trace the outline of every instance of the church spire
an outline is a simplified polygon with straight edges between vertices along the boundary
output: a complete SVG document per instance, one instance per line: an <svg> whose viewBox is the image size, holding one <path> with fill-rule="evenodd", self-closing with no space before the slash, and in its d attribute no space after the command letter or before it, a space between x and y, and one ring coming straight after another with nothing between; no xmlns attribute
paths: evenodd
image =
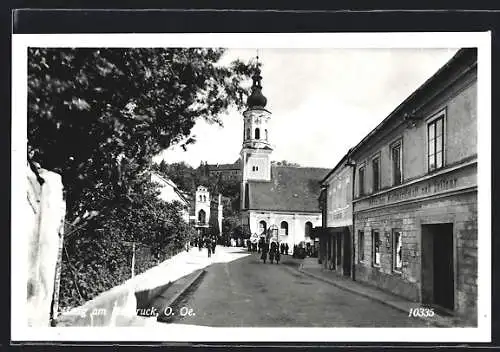
<svg viewBox="0 0 500 352"><path fill-rule="evenodd" d="M256 108L264 108L267 103L267 99L262 93L262 86L261 82L262 78L258 60L259 58L257 54L256 58L256 62L254 74L252 77L253 81L252 90L251 94L247 100L247 105L249 109Z"/></svg>

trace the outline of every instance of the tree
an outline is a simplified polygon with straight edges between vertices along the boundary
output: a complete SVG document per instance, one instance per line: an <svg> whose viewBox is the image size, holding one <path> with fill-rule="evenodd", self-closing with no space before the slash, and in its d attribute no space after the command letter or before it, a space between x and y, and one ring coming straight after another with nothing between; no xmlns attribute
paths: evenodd
<svg viewBox="0 0 500 352"><path fill-rule="evenodd" d="M282 166L301 167L300 166L298 163L290 162L286 160L281 160L283 161L271 161L272 166L273 165Z"/></svg>
<svg viewBox="0 0 500 352"><path fill-rule="evenodd" d="M152 166L152 157L175 143L185 147L196 141L190 130L198 119L204 119L211 123L222 124L218 116L231 107L242 108L245 91L240 84L250 76L250 68L238 60L225 67L217 63L224 53L224 49L196 48L55 48L28 48L28 157L47 169L61 173L64 185L70 234L65 240L66 259L63 263L61 282L62 301L76 303L73 297L86 300L122 281L129 272L128 254L130 250L125 243L132 241L148 245L158 251L167 251L172 248L179 248L191 231L179 217L178 205L164 204L156 199L155 190L149 181L148 171Z"/></svg>
<svg viewBox="0 0 500 352"><path fill-rule="evenodd" d="M108 48L100 49L78 48L30 48L28 52L28 149L30 156L44 167L62 174L66 193L68 216L75 226L90 210L102 211L130 201L130 193L134 182L150 165L152 156L174 144L186 146L196 140L189 134L197 119L202 118L212 123L222 124L218 116L232 106L243 107L243 95L248 92L241 87L241 82L250 75L250 68L238 60L227 67L217 64L225 50L204 48Z"/></svg>

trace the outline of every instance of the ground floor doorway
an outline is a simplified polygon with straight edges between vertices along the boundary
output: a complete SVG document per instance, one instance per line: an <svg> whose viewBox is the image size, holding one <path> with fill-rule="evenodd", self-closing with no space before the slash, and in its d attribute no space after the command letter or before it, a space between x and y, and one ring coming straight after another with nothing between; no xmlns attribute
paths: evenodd
<svg viewBox="0 0 500 352"><path fill-rule="evenodd" d="M448 223L444 224L440 224L422 225L422 302L427 304L434 305L450 310L454 310L455 306L455 284L454 253L453 224Z"/></svg>
<svg viewBox="0 0 500 352"><path fill-rule="evenodd" d="M324 260L325 260L324 267L330 270L334 270L346 276L351 276L352 244L348 228L328 228L324 234L325 251Z"/></svg>

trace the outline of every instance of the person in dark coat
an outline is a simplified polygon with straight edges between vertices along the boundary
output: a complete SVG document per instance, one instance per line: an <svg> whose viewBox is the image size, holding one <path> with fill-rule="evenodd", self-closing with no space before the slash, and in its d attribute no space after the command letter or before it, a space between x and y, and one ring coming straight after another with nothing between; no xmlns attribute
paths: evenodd
<svg viewBox="0 0 500 352"><path fill-rule="evenodd" d="M289 253L289 247L288 243L285 243L285 250L287 256Z"/></svg>
<svg viewBox="0 0 500 352"><path fill-rule="evenodd" d="M258 253L260 253L262 251L264 243L265 243L265 241L263 237L262 236L259 240L258 245Z"/></svg>
<svg viewBox="0 0 500 352"><path fill-rule="evenodd" d="M215 237L213 238L212 238L211 242L211 246L212 254L215 254L216 244L217 244L216 241Z"/></svg>
<svg viewBox="0 0 500 352"><path fill-rule="evenodd" d="M203 246L203 242L201 236L199 239L198 237L197 243L198 241L198 245L199 251L201 251Z"/></svg>
<svg viewBox="0 0 500 352"><path fill-rule="evenodd" d="M269 251L269 246L267 242L263 242L261 246L261 259L262 259L264 263L266 263L268 251Z"/></svg>
<svg viewBox="0 0 500 352"><path fill-rule="evenodd" d="M207 249L209 259L210 258L212 253L211 242L210 238L208 237L206 237L204 243L205 241L205 246Z"/></svg>
<svg viewBox="0 0 500 352"><path fill-rule="evenodd" d="M275 242L271 242L270 246L269 257L272 264L275 258L278 253L278 244Z"/></svg>

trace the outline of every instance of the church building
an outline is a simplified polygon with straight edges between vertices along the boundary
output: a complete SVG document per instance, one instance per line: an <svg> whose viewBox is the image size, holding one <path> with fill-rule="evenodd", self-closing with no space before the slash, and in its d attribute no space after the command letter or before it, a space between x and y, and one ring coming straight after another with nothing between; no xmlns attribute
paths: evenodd
<svg viewBox="0 0 500 352"><path fill-rule="evenodd" d="M244 120L243 142L241 153L242 180L241 185L241 207L242 225L252 233L260 234L270 232L279 236L279 241L287 243L290 247L303 241L309 242L312 228L321 226L322 216L318 200L320 192L320 181L328 174L329 170L324 168L319 168L273 165L271 159L273 148L271 143L272 137L270 126L271 112L266 109L267 99L262 93L260 70L257 66L256 72L253 77L252 93L247 100L247 110L243 112Z"/></svg>

